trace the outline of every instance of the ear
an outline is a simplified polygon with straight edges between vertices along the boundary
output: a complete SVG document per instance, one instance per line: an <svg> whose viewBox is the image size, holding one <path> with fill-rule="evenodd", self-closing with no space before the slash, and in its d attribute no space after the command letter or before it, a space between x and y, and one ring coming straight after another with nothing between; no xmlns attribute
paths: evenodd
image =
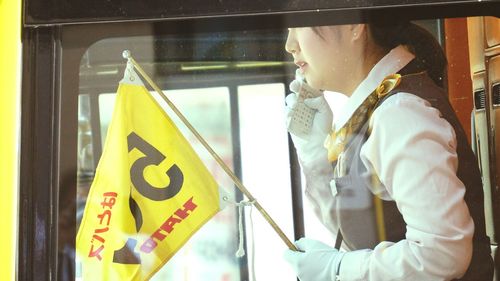
<svg viewBox="0 0 500 281"><path fill-rule="evenodd" d="M350 25L350 30L352 37L351 36L352 41L356 41L366 36L367 28L366 24L354 24Z"/></svg>

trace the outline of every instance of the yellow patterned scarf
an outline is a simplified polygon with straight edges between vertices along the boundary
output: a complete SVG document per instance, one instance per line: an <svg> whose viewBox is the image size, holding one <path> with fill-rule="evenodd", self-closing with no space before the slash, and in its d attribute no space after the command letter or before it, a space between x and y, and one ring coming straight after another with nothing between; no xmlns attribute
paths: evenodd
<svg viewBox="0 0 500 281"><path fill-rule="evenodd" d="M373 112L379 100L385 96L400 84L401 74L393 74L384 78L382 82L363 102L356 110L342 128L338 130L332 127L332 131L326 139L324 144L328 151L328 158L331 163L337 160L339 155L344 151L346 144L348 144L351 139L361 128L368 120Z"/></svg>

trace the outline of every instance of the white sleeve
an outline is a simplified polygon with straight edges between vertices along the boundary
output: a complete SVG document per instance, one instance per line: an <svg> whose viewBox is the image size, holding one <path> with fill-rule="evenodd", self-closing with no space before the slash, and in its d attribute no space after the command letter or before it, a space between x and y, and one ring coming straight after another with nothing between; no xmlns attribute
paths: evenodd
<svg viewBox="0 0 500 281"><path fill-rule="evenodd" d="M469 265L472 254L472 238L474 226L464 199L465 187L456 174L458 163L456 148L456 137L453 129L447 121L440 117L439 111L432 107L424 100L408 93L400 93L387 99L373 114L371 120L371 134L361 151L361 159L368 169L376 173L386 188L389 195L396 203L407 225L406 238L396 243L388 242L381 242L372 250L361 250L347 253L341 263L340 276L341 281L360 280L406 280L449 280L463 276Z"/></svg>

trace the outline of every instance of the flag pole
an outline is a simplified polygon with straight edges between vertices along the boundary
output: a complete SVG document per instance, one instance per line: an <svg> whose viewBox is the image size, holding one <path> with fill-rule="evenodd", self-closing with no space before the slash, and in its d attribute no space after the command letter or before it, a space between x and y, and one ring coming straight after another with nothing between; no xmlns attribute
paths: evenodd
<svg viewBox="0 0 500 281"><path fill-rule="evenodd" d="M163 92L149 76L144 71L141 67L132 57L130 51L126 50L123 53L123 57L131 62L134 67L147 82L162 98L187 127L195 136L216 161L218 164L232 180L237 187L254 205L280 237L291 250L298 251L297 247L293 244L266 211L247 189L232 171L197 131L177 108L166 96Z"/></svg>

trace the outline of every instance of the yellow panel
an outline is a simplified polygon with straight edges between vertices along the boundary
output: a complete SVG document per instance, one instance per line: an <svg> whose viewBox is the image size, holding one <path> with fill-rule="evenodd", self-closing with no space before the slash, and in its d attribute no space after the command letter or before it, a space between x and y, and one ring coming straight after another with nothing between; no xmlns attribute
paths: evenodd
<svg viewBox="0 0 500 281"><path fill-rule="evenodd" d="M477 90L486 88L485 87L485 72L476 72L478 73L474 73L472 79L473 83L473 87L474 91Z"/></svg>
<svg viewBox="0 0 500 281"><path fill-rule="evenodd" d="M474 115L475 123L476 147L476 154L479 160L480 168L483 179L484 203L486 227L487 235L492 238L494 234L493 221L493 216L491 196L491 187L490 172L489 159L488 130L486 118L486 112L484 108L480 110L476 110ZM481 72L473 74L473 85L474 91L485 89L485 72Z"/></svg>
<svg viewBox="0 0 500 281"><path fill-rule="evenodd" d="M500 55L499 55L489 59L488 66L488 80L489 78L488 84L492 85L500 82Z"/></svg>
<svg viewBox="0 0 500 281"><path fill-rule="evenodd" d="M17 214L18 142L20 86L21 28L21 0L0 0L0 83L2 91L0 93L0 153L1 157L0 164L0 183L2 194L0 198L0 220L2 224L2 231L0 231L0 240L4 246L0 252L0 280L15 280L15 262L17 243L16 239L17 223Z"/></svg>
<svg viewBox="0 0 500 281"><path fill-rule="evenodd" d="M488 47L492 47L500 44L500 19L495 17L485 17L484 20L485 35L487 44Z"/></svg>
<svg viewBox="0 0 500 281"><path fill-rule="evenodd" d="M492 58L488 61L488 86L490 90L490 95L492 99L493 103L493 112L492 125L495 129L495 155L496 160L495 164L496 166L495 175L497 182L500 178L500 140L499 135L500 131L498 127L500 124L500 105L494 105L498 103L498 90L495 94L492 87L500 83L500 55ZM497 240L494 242L498 242L498 232L496 236ZM500 35L500 33L497 34Z"/></svg>
<svg viewBox="0 0 500 281"><path fill-rule="evenodd" d="M484 57L484 42L483 21L483 17L471 17L467 19L468 33L469 54L470 58L471 74L473 74L485 70Z"/></svg>

